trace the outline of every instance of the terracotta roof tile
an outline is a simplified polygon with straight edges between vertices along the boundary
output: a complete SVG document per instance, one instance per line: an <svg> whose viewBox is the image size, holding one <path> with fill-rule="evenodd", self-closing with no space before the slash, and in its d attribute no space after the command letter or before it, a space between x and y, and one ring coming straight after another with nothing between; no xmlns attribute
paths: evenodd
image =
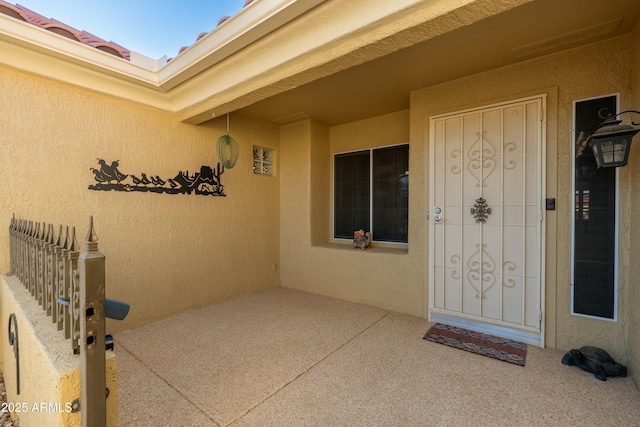
<svg viewBox="0 0 640 427"><path fill-rule="evenodd" d="M1 0L0 5L0 13L1 13L26 22L26 19L11 5L5 4L5 2Z"/></svg>
<svg viewBox="0 0 640 427"><path fill-rule="evenodd" d="M225 22L233 16L224 16L219 19L217 23L216 28ZM210 32L205 32L201 33L197 36L196 41L197 42L204 37L210 33ZM242 8L244 9L256 0L246 0ZM178 55L186 50L191 46L184 46L179 49ZM211 32L214 31L216 30L214 28ZM173 58L169 59L172 60Z"/></svg>
<svg viewBox="0 0 640 427"><path fill-rule="evenodd" d="M220 25L229 19L231 17L229 16L224 16L220 18L217 24L218 27Z"/></svg>
<svg viewBox="0 0 640 427"><path fill-rule="evenodd" d="M25 7L18 4L14 5L3 0L0 0L0 12L13 17L71 39L96 48L116 56L129 60L131 55L129 50L113 42L105 40L85 31L80 31L72 27L54 19L45 17Z"/></svg>
<svg viewBox="0 0 640 427"><path fill-rule="evenodd" d="M0 0L0 13L4 14L42 28L95 48L130 61L130 51L114 42L107 41L85 31L80 31L72 27L52 18L47 18L25 7L18 4L14 5L3 0ZM232 17L229 16L223 16L217 23L216 28ZM211 32L203 32L198 35L195 42L197 42ZM255 1L256 0L248 0L243 4L243 9ZM186 50L191 46L184 46L179 49L178 55Z"/></svg>

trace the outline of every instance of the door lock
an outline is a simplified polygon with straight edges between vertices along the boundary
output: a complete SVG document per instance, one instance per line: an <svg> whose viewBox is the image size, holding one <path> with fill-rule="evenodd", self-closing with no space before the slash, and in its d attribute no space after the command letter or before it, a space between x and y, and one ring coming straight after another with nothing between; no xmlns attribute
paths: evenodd
<svg viewBox="0 0 640 427"><path fill-rule="evenodd" d="M434 209L434 213L436 214L433 218L434 222L441 222L443 219L441 215L440 214L442 213L442 209L439 207L435 207Z"/></svg>

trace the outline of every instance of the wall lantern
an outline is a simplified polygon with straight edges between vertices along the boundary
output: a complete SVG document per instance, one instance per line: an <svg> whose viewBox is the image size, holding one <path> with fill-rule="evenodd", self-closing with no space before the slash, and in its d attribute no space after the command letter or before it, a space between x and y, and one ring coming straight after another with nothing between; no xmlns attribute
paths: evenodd
<svg viewBox="0 0 640 427"><path fill-rule="evenodd" d="M614 115L603 116L602 114L606 109L599 110L599 117L605 120L594 133L590 136L590 145L596 158L597 168L606 167L618 167L627 165L631 144L633 138L640 130L628 125L621 125L621 120L617 120L616 117L625 113L635 113L640 114L640 112L632 110L625 111ZM631 122L634 126L639 124Z"/></svg>
<svg viewBox="0 0 640 427"><path fill-rule="evenodd" d="M217 154L220 162L225 168L230 169L234 167L237 161L239 154L239 148L238 144L229 134L229 114L227 114L227 134L223 135L218 139L217 144Z"/></svg>

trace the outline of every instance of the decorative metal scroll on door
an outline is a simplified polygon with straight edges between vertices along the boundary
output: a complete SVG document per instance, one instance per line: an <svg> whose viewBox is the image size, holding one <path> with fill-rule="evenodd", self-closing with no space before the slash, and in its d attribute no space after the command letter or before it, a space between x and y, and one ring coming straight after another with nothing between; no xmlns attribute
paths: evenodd
<svg viewBox="0 0 640 427"><path fill-rule="evenodd" d="M460 255L453 255L450 259L453 266L460 266L462 271L466 271L466 281L476 293L475 297L485 299L488 291L495 286L501 275L511 273L516 270L516 265L511 261L505 261L502 266L502 271L498 270L497 264L487 249L487 244L475 244L476 250L467 260L466 266L462 267ZM510 278L501 283L506 288L512 288L516 286L516 281ZM456 269L451 271L451 277L457 280L461 278L460 270ZM480 288L475 284L479 284Z"/></svg>
<svg viewBox="0 0 640 427"><path fill-rule="evenodd" d="M138 175L122 173L119 169L119 160L114 161L109 165L104 159L98 159L99 168L90 168L97 184L89 185L88 189L100 191L121 191L130 192L134 191L145 192L175 194L189 194L219 196L225 196L224 187L221 182L221 177L224 172L224 167L218 162L216 169L206 166L201 166L200 171L190 175L188 171L180 171L172 178L164 179L157 175L142 173Z"/></svg>
<svg viewBox="0 0 640 427"><path fill-rule="evenodd" d="M481 198L476 199L474 206L470 210L471 215L475 218L475 223L485 223L487 218L492 213L491 209L484 198L480 197Z"/></svg>
<svg viewBox="0 0 640 427"><path fill-rule="evenodd" d="M476 132L477 138L469 148L466 155L470 161L467 165L467 169L473 178L477 181L476 187L487 187L485 180L495 171L497 164L496 157L498 154L494 144L486 137L487 131ZM510 142L503 145L504 152L512 152L516 150L516 145ZM503 164L503 168L507 170L513 170L516 166L515 161L511 160ZM462 171L458 165L453 165L450 171L454 174L460 174ZM456 149L451 152L451 157L455 160L462 152Z"/></svg>

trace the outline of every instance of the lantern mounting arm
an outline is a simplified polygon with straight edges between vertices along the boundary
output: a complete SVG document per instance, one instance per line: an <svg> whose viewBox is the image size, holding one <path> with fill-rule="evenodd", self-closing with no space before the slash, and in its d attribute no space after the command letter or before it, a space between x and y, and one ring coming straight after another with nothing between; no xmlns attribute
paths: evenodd
<svg viewBox="0 0 640 427"><path fill-rule="evenodd" d="M609 110L607 108L603 108L598 111L598 114L599 118L604 119L606 123L607 121L611 123L612 122L616 121L616 117L626 113L631 113L640 114L640 111L634 110L629 110L623 111L614 115L613 114L609 114L605 115L604 113ZM640 125L640 123L638 123L631 121L631 123L635 126L636 126Z"/></svg>

